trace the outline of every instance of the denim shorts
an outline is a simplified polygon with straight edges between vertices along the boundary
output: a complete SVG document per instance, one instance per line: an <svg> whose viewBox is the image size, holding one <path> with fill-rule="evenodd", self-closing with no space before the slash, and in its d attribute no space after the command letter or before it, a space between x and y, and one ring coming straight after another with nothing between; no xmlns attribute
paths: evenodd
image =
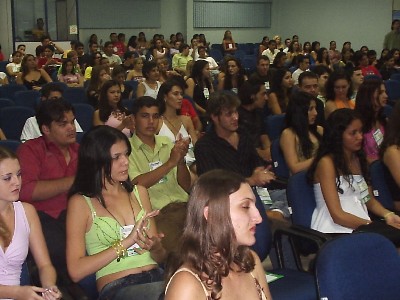
<svg viewBox="0 0 400 300"><path fill-rule="evenodd" d="M99 300L111 300L134 299L158 299L158 296L163 292L164 286L164 277L163 279L164 271L160 268L156 268L149 271L144 272L136 274L131 274L119 279L113 281L104 286L102 290L100 291Z"/></svg>

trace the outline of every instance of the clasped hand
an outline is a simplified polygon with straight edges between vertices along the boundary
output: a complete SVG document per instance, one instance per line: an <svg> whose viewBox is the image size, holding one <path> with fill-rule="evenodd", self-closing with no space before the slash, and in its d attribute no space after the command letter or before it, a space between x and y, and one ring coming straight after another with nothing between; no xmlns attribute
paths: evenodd
<svg viewBox="0 0 400 300"><path fill-rule="evenodd" d="M190 138L182 138L181 134L179 134L177 138L174 146L171 151L170 158L175 164L176 165L183 160L188 151L190 142Z"/></svg>
<svg viewBox="0 0 400 300"><path fill-rule="evenodd" d="M149 227L148 225L150 220L149 219L158 215L160 210L154 210L153 212L147 213L145 217L144 217L136 223L134 228L127 238L129 238L132 243L131 245L137 244L141 248L135 248L135 252L141 254L147 251L158 249L159 246L161 246L161 240L164 236L161 232L153 236L149 231Z"/></svg>

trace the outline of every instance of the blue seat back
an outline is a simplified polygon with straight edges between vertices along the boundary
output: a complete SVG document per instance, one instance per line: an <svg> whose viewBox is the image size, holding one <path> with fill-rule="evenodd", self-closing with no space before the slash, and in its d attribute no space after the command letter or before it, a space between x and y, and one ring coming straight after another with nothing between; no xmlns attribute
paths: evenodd
<svg viewBox="0 0 400 300"><path fill-rule="evenodd" d="M69 87L64 91L63 96L66 100L67 101L72 104L77 103L89 104L87 98L85 89L82 87L75 87L71 88Z"/></svg>
<svg viewBox="0 0 400 300"><path fill-rule="evenodd" d="M293 224L300 225L310 229L312 216L314 210L316 206L316 202L314 194L313 186L307 182L307 171L302 171L297 173L290 176L287 186L287 197L289 204L292 208L292 220Z"/></svg>
<svg viewBox="0 0 400 300"><path fill-rule="evenodd" d="M400 81L400 73L394 73L390 76L390 80L395 80Z"/></svg>
<svg viewBox="0 0 400 300"><path fill-rule="evenodd" d="M6 85L0 86L0 97L10 99L14 101L14 96L17 91L26 91L27 89L24 85L14 84L10 84Z"/></svg>
<svg viewBox="0 0 400 300"><path fill-rule="evenodd" d="M274 172L276 176L278 176L282 178L289 178L290 174L290 172L286 162L283 155L280 145L280 139L276 139L272 141L271 148L271 155L273 163Z"/></svg>
<svg viewBox="0 0 400 300"><path fill-rule="evenodd" d="M75 117L81 127L85 132L92 128L93 124L93 117L94 109L91 105L82 103L74 103L72 104L75 110Z"/></svg>
<svg viewBox="0 0 400 300"><path fill-rule="evenodd" d="M372 186L374 195L377 200L386 208L390 210L394 210L394 205L391 191L388 185L392 185L392 189L398 188L391 175L389 171L382 161L376 159L370 166L370 173ZM399 196L400 199L400 193Z"/></svg>
<svg viewBox="0 0 400 300"><path fill-rule="evenodd" d="M17 140L0 140L0 147L4 147L7 148L15 153L20 145L21 145L21 142Z"/></svg>
<svg viewBox="0 0 400 300"><path fill-rule="evenodd" d="M267 116L264 120L264 125L265 123L267 133L271 141L279 138L283 129L284 129L285 119L285 114L281 114L279 115L271 115Z"/></svg>
<svg viewBox="0 0 400 300"><path fill-rule="evenodd" d="M400 99L400 82L396 80L386 80L384 84L385 84L387 94L390 101L396 101Z"/></svg>
<svg viewBox="0 0 400 300"><path fill-rule="evenodd" d="M315 272L317 281L319 295L319 299L325 298L330 300L343 299L379 299L392 300L399 299L400 291L400 286L398 278L398 274L400 274L400 258L394 245L387 239L381 235L373 233L354 233L349 235L345 235L325 243L317 255Z"/></svg>
<svg viewBox="0 0 400 300"><path fill-rule="evenodd" d="M6 107L0 110L0 126L7 138L7 139L20 140L20 138L24 124L28 118L35 115L35 111L31 108L19 106L12 106Z"/></svg>
<svg viewBox="0 0 400 300"><path fill-rule="evenodd" d="M0 109L2 109L4 107L15 106L14 100L13 102L11 99L5 98L0 98Z"/></svg>
<svg viewBox="0 0 400 300"><path fill-rule="evenodd" d="M136 94L138 85L139 82L136 80L128 80L124 82L126 83L125 84L131 87L133 91L132 96L134 98L136 98Z"/></svg>
<svg viewBox="0 0 400 300"><path fill-rule="evenodd" d="M36 109L40 101L40 92L33 90L29 90L25 91L17 91L14 95L14 99L15 105L20 106L28 107L34 109Z"/></svg>

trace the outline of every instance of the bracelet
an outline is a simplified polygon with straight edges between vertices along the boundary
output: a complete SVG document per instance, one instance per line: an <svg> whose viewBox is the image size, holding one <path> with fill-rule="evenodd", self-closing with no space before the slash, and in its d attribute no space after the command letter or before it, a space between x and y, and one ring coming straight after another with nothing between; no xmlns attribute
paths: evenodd
<svg viewBox="0 0 400 300"><path fill-rule="evenodd" d="M117 262L118 262L127 255L127 251L123 245L122 244L121 240L117 240L111 245L114 250L116 251L117 257Z"/></svg>
<svg viewBox="0 0 400 300"><path fill-rule="evenodd" d="M395 213L391 211L387 213L382 217L385 219L390 215L395 214Z"/></svg>

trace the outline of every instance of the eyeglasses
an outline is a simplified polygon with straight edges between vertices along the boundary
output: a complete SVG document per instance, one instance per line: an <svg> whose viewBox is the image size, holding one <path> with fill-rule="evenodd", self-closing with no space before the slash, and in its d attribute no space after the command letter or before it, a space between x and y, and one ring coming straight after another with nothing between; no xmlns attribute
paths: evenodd
<svg viewBox="0 0 400 300"><path fill-rule="evenodd" d="M96 59L100 59L102 57L98 56L96 57L94 58Z"/></svg>

